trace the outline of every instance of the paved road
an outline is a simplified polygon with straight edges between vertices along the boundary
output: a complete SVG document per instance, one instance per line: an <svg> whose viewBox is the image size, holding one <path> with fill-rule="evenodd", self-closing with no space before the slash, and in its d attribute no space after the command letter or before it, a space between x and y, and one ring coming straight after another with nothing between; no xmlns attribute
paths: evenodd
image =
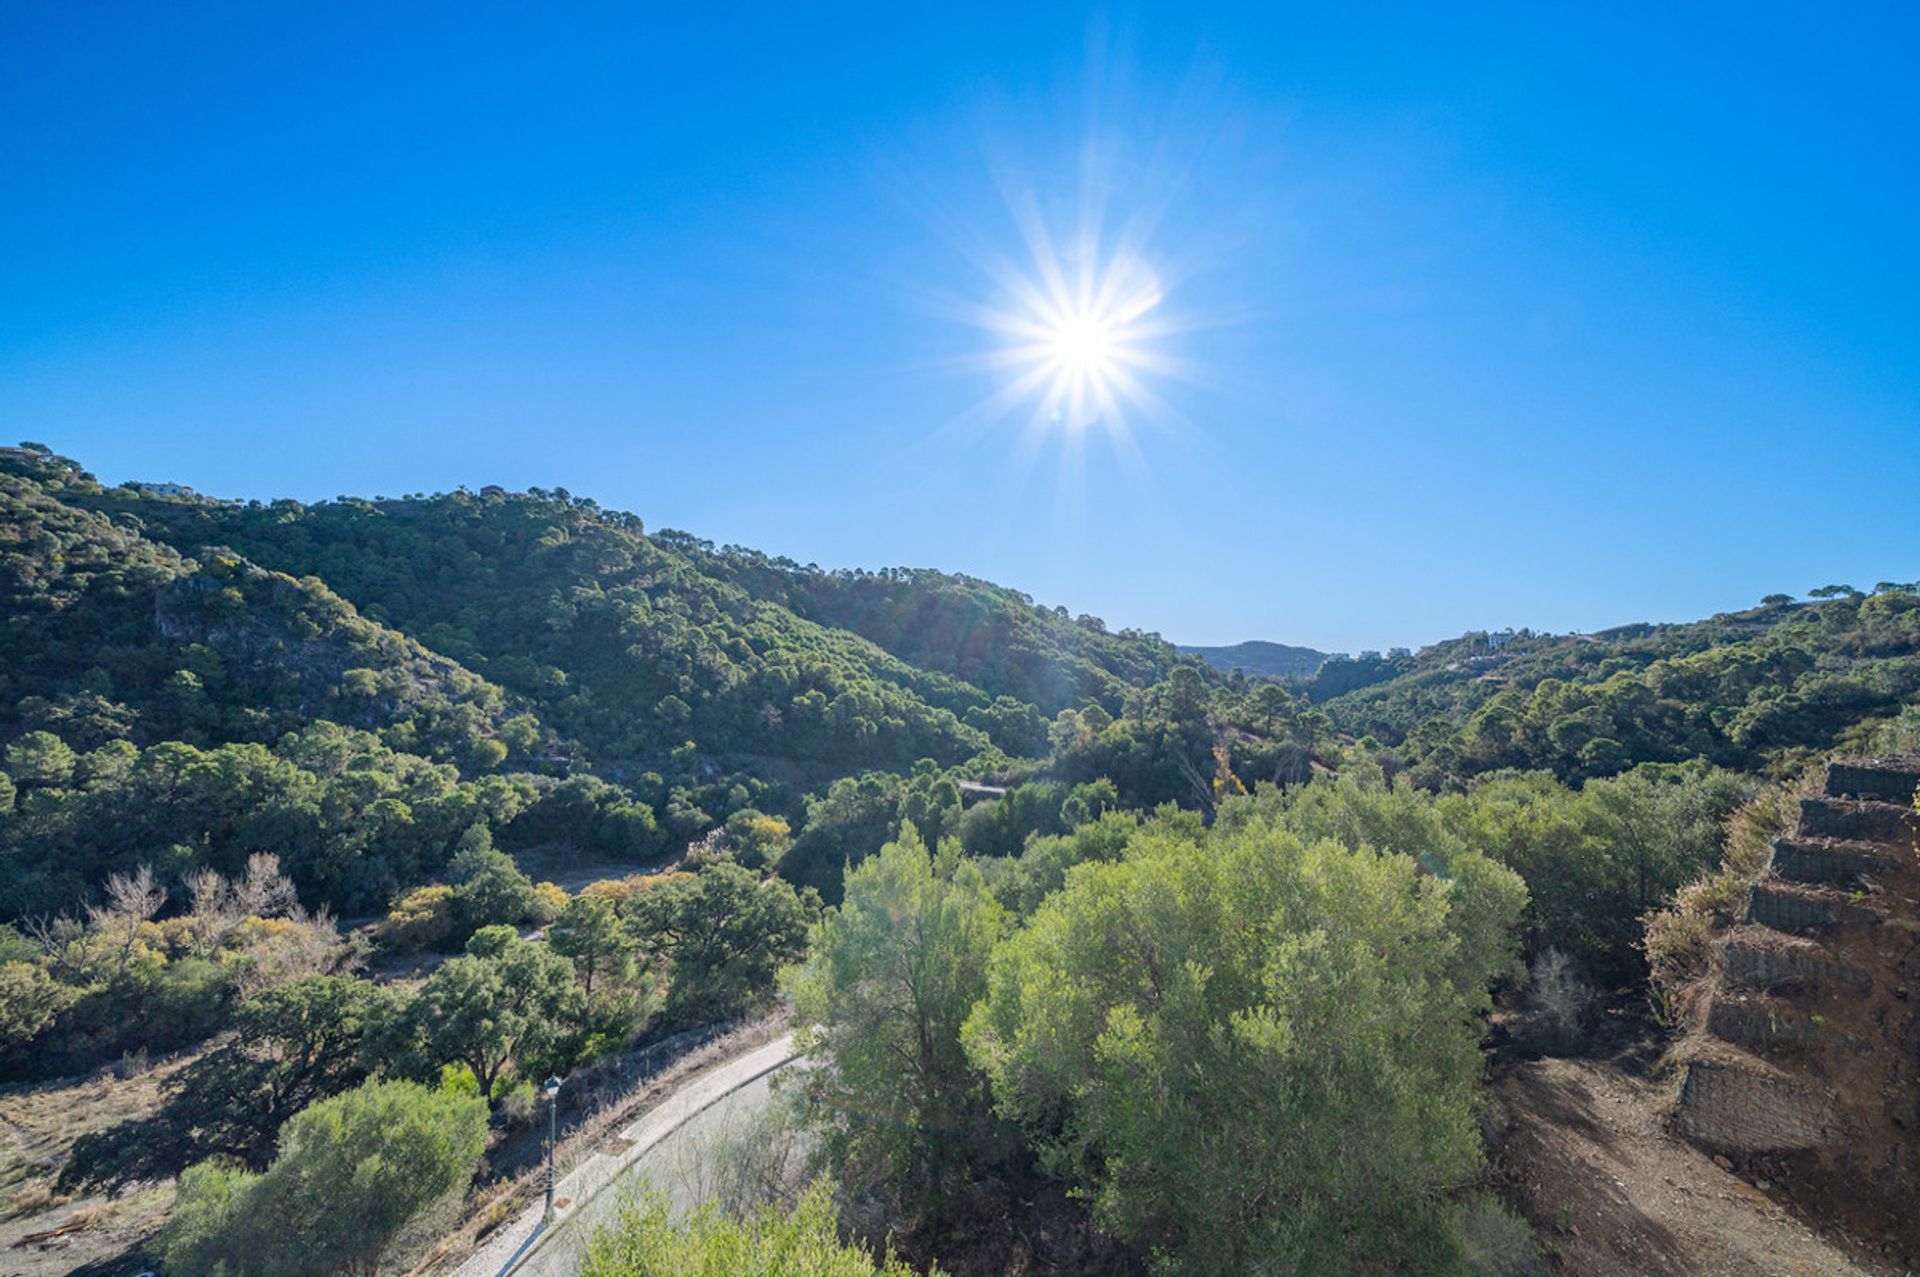
<svg viewBox="0 0 1920 1277"><path fill-rule="evenodd" d="M688 1209L706 1196L701 1151L712 1148L727 1132L765 1107L772 1074L797 1058L790 1033L695 1078L677 1089L610 1140L608 1147L565 1176L556 1189L558 1216L554 1225L536 1238L543 1205L537 1203L491 1237L486 1245L457 1270L457 1277L497 1277L511 1264L513 1277L571 1277L577 1267L577 1248L596 1226L613 1218L629 1193L646 1186L665 1194L676 1209Z"/></svg>

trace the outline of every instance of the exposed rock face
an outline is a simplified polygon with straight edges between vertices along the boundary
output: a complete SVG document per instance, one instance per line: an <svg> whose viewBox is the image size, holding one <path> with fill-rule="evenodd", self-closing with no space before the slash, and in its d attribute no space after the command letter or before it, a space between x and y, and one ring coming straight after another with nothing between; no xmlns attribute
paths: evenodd
<svg viewBox="0 0 1920 1277"><path fill-rule="evenodd" d="M1768 871L1751 889L1746 921L1725 938L1722 977L1705 1010L1704 1034L1692 1042L1675 1125L1710 1152L1777 1163L1787 1190L1809 1210L1859 1233L1887 1235L1920 1252L1920 949L1920 825L1912 801L1920 780L1920 756L1836 761L1828 770L1825 796L1804 800L1797 834L1775 840Z"/></svg>

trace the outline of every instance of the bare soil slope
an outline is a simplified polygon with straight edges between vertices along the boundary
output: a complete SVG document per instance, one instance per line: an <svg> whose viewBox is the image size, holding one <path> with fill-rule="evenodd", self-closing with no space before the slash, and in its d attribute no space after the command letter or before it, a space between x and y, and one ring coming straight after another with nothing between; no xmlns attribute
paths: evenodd
<svg viewBox="0 0 1920 1277"><path fill-rule="evenodd" d="M1592 1277L1881 1277L1898 1271L1846 1252L1795 1217L1777 1185L1765 1180L1752 1183L1666 1130L1669 1090L1608 1060L1545 1059L1502 1064L1493 1080L1503 1131L1496 1133L1497 1163L1511 1204L1529 1220L1554 1257L1555 1271Z"/></svg>

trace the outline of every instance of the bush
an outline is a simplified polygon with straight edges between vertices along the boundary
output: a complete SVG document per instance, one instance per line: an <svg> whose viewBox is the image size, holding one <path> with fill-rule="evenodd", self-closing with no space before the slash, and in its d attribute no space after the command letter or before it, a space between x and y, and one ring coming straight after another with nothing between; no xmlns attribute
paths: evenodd
<svg viewBox="0 0 1920 1277"><path fill-rule="evenodd" d="M393 1237L415 1216L468 1181L485 1144L487 1108L478 1098L454 1095L406 1082L372 1082L346 1094L311 1105L286 1125L274 1163L262 1175L208 1162L183 1174L173 1213L157 1244L168 1271L181 1277L221 1277L242 1272L254 1277L324 1273L373 1274Z"/></svg>
<svg viewBox="0 0 1920 1277"><path fill-rule="evenodd" d="M456 942L462 942L482 928L494 925L516 925L525 921L536 906L536 888L508 855L495 849L485 826L476 825L462 838L460 850L447 870L452 887Z"/></svg>
<svg viewBox="0 0 1920 1277"><path fill-rule="evenodd" d="M546 927L559 917L569 902L569 898L564 888L550 881L543 881L534 886L530 905L522 921L534 927Z"/></svg>
<svg viewBox="0 0 1920 1277"><path fill-rule="evenodd" d="M1585 1038L1587 1023L1595 1002L1594 991L1575 971L1569 959L1557 949L1548 949L1531 963L1527 993L1528 1013L1522 1035L1524 1041L1533 1048L1547 1054L1568 1054L1578 1050Z"/></svg>
<svg viewBox="0 0 1920 1277"><path fill-rule="evenodd" d="M628 899L622 909L640 945L672 963L671 1013L686 1020L735 1014L771 992L777 969L803 955L808 927L819 913L818 897L811 891L799 893L781 879L762 879L737 865L720 860L693 874L677 875Z"/></svg>
<svg viewBox="0 0 1920 1277"><path fill-rule="evenodd" d="M390 912L377 928L378 937L385 946L405 952L437 951L450 944L456 927L453 887L436 884L413 889L395 902Z"/></svg>
<svg viewBox="0 0 1920 1277"><path fill-rule="evenodd" d="M791 1211L771 1207L742 1222L726 1218L710 1206L675 1224L665 1203L653 1197L624 1208L617 1223L595 1234L587 1245L578 1277L769 1277L916 1277L911 1267L892 1257L877 1261L863 1250L841 1243L837 1231L837 1214L826 1188L815 1185ZM930 1269L926 1277L939 1277L938 1269Z"/></svg>

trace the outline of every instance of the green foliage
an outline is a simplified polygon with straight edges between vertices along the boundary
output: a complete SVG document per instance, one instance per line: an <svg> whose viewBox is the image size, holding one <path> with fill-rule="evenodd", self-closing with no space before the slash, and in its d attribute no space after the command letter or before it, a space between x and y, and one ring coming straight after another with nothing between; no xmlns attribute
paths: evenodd
<svg viewBox="0 0 1920 1277"><path fill-rule="evenodd" d="M964 849L970 856L1009 856L1019 854L1029 836L1060 834L1066 829L1060 810L1067 797L1066 787L1054 781L1035 781L1012 788L996 799L979 803L967 811L959 824L959 838Z"/></svg>
<svg viewBox="0 0 1920 1277"><path fill-rule="evenodd" d="M724 825L725 850L743 867L756 872L771 872L777 867L791 844L792 828L786 820L748 808L735 812Z"/></svg>
<svg viewBox="0 0 1920 1277"><path fill-rule="evenodd" d="M830 902L838 899L844 870L877 851L893 834L899 823L906 784L897 776L870 771L857 777L844 777L833 782L822 796L807 799L803 829L781 864L781 874L798 887L813 889ZM958 793L954 792L954 808L958 809Z"/></svg>
<svg viewBox="0 0 1920 1277"><path fill-rule="evenodd" d="M1435 808L1449 833L1462 845L1475 847L1520 873L1534 893L1528 928L1530 953L1560 947L1589 978L1612 983L1644 977L1644 965L1637 948L1644 914L1666 902L1679 887L1718 863L1724 843L1723 820L1754 788L1734 776L1701 768L1669 769L1649 768L1570 791L1541 775L1491 777L1462 794L1441 797Z"/></svg>
<svg viewBox="0 0 1920 1277"><path fill-rule="evenodd" d="M596 980L620 982L632 974L634 941L619 917L614 902L604 896L582 894L571 899L548 929L547 941L553 951L572 962L586 994L591 998Z"/></svg>
<svg viewBox="0 0 1920 1277"><path fill-rule="evenodd" d="M1135 833L1140 820L1130 813L1110 812L1091 822L1081 824L1066 835L1032 838L1018 857L984 865L995 898L1011 913L1021 918L1031 914L1047 896L1061 888L1071 867L1082 863L1118 860Z"/></svg>
<svg viewBox="0 0 1920 1277"><path fill-rule="evenodd" d="M1478 1018L1489 1007L1488 983L1512 963L1503 937L1524 904L1525 889L1509 874L1475 893L1485 918L1464 918L1448 881L1423 874L1414 858L1300 839L1250 812L1199 838L1143 829L1120 862L1084 864L993 957L989 995L965 1028L968 1055L990 1075L999 1111L1023 1126L1048 1165L1086 1191L1102 1224L1156 1254L1167 1272L1347 1271L1364 1259L1389 1265L1439 1266L1461 1247L1444 1196L1480 1165L1473 1110L1480 1067Z"/></svg>
<svg viewBox="0 0 1920 1277"><path fill-rule="evenodd" d="M823 572L732 546L718 554L697 545L690 547L703 567L726 575L759 597L772 599L815 621L855 631L906 662L962 679L992 696L1032 705L1045 714L1094 701L1117 713L1129 688L1159 681L1177 658L1173 648L1157 635L1128 630L1112 633L1095 617L1070 618L1064 609L1041 607L1023 593L964 576L914 569Z"/></svg>
<svg viewBox="0 0 1920 1277"><path fill-rule="evenodd" d="M711 752L742 749L839 767L906 763L924 755L955 763L985 748L987 736L958 717L991 698L953 678L909 665L849 632L817 623L734 585L689 539L643 535L639 520L554 491L488 499L458 492L402 502L334 501L315 505L225 506L214 503L162 503L115 492L91 498L104 509L138 509L151 535L179 548L222 542L270 569L322 579L363 607L523 697L562 735L585 743L596 758L658 767L676 744L691 738Z"/></svg>
<svg viewBox="0 0 1920 1277"><path fill-rule="evenodd" d="M461 943L482 928L499 924L516 925L527 919L537 903L534 884L505 853L495 850L486 826L477 824L463 834L456 854L448 867L447 876L452 887L451 904L454 913L454 942Z"/></svg>
<svg viewBox="0 0 1920 1277"><path fill-rule="evenodd" d="M442 883L414 888L397 899L376 930L381 942L392 949L403 952L442 951L454 947L453 940L457 926L453 887Z"/></svg>
<svg viewBox="0 0 1920 1277"><path fill-rule="evenodd" d="M73 786L32 789L16 816L0 824L0 852L11 868L0 880L0 912L21 916L68 909L130 860L150 862L161 874L178 878L201 866L236 874L253 853L274 853L305 899L351 911L384 904L403 883L416 882L445 865L464 834L478 824L511 820L528 800L528 790L502 778L463 782L452 767L390 750L372 735L321 721L268 746L230 743L206 750L174 740L122 755L110 750L81 756Z"/></svg>
<svg viewBox="0 0 1920 1277"><path fill-rule="evenodd" d="M483 1094L497 1103L504 1094L497 1084L510 1064L528 1077L558 1066L566 1036L580 1024L585 1006L570 963L546 945L519 940L510 927L487 927L474 934L466 954L441 964L430 976L396 1024L393 1041L382 1046L416 1077L434 1077L444 1063L461 1063L471 1070Z"/></svg>
<svg viewBox="0 0 1920 1277"><path fill-rule="evenodd" d="M1895 712L1920 692L1920 594L1897 582L1869 598L1845 586L1814 592L1827 601L1803 605L1772 596L1761 607L1689 624L1628 626L1594 635L1520 635L1493 652L1482 635L1433 645L1362 688L1346 689L1319 678L1311 693L1345 732L1376 735L1402 753L1423 781L1437 783L1506 768L1549 770L1567 781L1612 775L1645 762L1677 763L1697 758L1739 770L1789 770L1809 756L1823 753Z"/></svg>
<svg viewBox="0 0 1920 1277"><path fill-rule="evenodd" d="M1213 799L1210 781L1215 769L1214 735L1191 702L1193 673L1188 669L1187 689L1174 701L1185 718L1129 716L1114 720L1095 732L1082 714L1057 721L1052 771L1056 777L1073 785L1107 779L1115 788L1121 805L1142 810L1170 802L1190 807L1210 807Z"/></svg>
<svg viewBox="0 0 1920 1277"><path fill-rule="evenodd" d="M580 1261L579 1277L802 1277L915 1277L913 1268L891 1257L880 1260L839 1240L836 1213L829 1190L817 1184L790 1210L769 1207L747 1220L733 1220L708 1207L677 1222L664 1202L652 1197L624 1206L616 1223L593 1234ZM925 1277L939 1277L939 1269L929 1269Z"/></svg>
<svg viewBox="0 0 1920 1277"><path fill-rule="evenodd" d="M953 1199L972 1165L991 1157L997 1135L983 1076L969 1065L960 1046L960 1028L986 989L986 968L993 947L1007 927L1004 913L989 893L976 863L959 859L950 843L937 866L910 823L898 838L847 875L845 901L814 927L806 963L790 970L785 980L806 1047L825 1049L825 1059L810 1079L810 1093L826 1102L828 1154L843 1184L858 1183L912 1212L936 1212Z"/></svg>
<svg viewBox="0 0 1920 1277"><path fill-rule="evenodd" d="M51 1026L77 995L73 989L55 980L42 966L29 961L9 960L0 963L0 1062L18 1068L35 1039Z"/></svg>
<svg viewBox="0 0 1920 1277"><path fill-rule="evenodd" d="M668 834L658 823L653 808L635 800L627 791L590 775L575 775L541 790L537 799L506 828L504 836L512 846L526 847L550 844L568 845L594 855L621 860L648 860L664 850Z"/></svg>
<svg viewBox="0 0 1920 1277"><path fill-rule="evenodd" d="M274 1162L261 1175L206 1162L183 1174L174 1211L157 1245L169 1272L184 1277L221 1277L242 1273L268 1277L317 1273L372 1274L391 1241L413 1217L468 1182L485 1143L486 1107L480 1101L404 1082L374 1082L306 1108L286 1125Z"/></svg>
<svg viewBox="0 0 1920 1277"><path fill-rule="evenodd" d="M34 731L24 735L6 748L6 761L8 770L18 788L59 788L68 785L77 759L73 751L58 736L46 731Z"/></svg>
<svg viewBox="0 0 1920 1277"><path fill-rule="evenodd" d="M782 879L762 879L737 865L720 860L695 873L678 875L629 897L622 911L641 947L670 963L673 981L669 1004L670 1013L683 1019L731 1014L747 1007L771 990L777 969L802 955L809 926L819 912L819 899L811 892L798 893Z"/></svg>
<svg viewBox="0 0 1920 1277"><path fill-rule="evenodd" d="M102 902L90 905L84 915L36 919L29 926L31 945L15 928L0 929L6 980L17 1004L8 1020L16 1036L0 1038L0 1069L15 1076L37 1077L84 1069L132 1049L168 1050L212 1034L236 999L300 976L336 970L349 955L330 919L300 909L273 856L253 857L244 876L231 882L213 873L197 873L188 884L192 907L181 915L156 922L168 896L151 869L108 877Z"/></svg>
<svg viewBox="0 0 1920 1277"><path fill-rule="evenodd" d="M1368 845L1417 857L1437 872L1464 873L1462 857L1478 852L1518 873L1530 889L1524 937L1529 958L1555 947L1565 952L1587 980L1610 985L1641 978L1645 971L1638 948L1643 915L1719 859L1725 840L1721 822L1752 790L1751 784L1725 772L1695 766L1680 768L1651 767L1572 790L1545 773L1495 774L1438 797L1403 782L1392 784L1358 766L1340 779L1279 791L1264 788L1244 811L1259 810L1306 840L1332 838L1351 848ZM1242 817L1222 813L1223 824Z"/></svg>

